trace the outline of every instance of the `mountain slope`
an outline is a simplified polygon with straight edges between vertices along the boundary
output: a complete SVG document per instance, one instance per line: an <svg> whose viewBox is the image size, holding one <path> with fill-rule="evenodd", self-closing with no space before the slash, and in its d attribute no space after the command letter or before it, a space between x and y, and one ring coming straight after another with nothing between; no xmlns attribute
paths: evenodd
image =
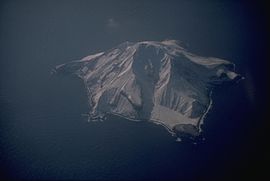
<svg viewBox="0 0 270 181"><path fill-rule="evenodd" d="M160 124L167 128L172 134L180 136L184 134L195 136L201 131L200 127L206 114L211 106L211 91L213 87L220 84L225 81L237 80L241 77L234 72L234 64L222 59L198 56L189 52L183 48L174 39L160 42L152 41L147 41L135 43L125 42L114 48L107 51L88 56L83 59L56 66L55 72L73 73L80 77L84 82L87 89L90 108L89 114L91 119L96 119L102 117L107 114L113 114L134 120L145 120Z"/></svg>

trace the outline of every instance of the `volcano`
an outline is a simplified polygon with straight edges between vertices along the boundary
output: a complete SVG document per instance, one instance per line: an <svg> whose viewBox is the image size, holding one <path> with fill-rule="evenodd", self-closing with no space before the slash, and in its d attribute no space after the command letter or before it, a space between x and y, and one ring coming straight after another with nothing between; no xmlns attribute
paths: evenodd
<svg viewBox="0 0 270 181"><path fill-rule="evenodd" d="M239 74L235 73L235 65L229 61L217 58L209 57L204 57L196 55L183 48L177 40L166 40L160 42L156 41L130 42L125 42L109 50L85 57L79 60L69 62L55 67L54 72L59 73L74 74L83 80L87 91L89 106L89 120L101 120L105 119L107 115L111 114L123 117L130 120L139 121L147 121L162 125L173 135L180 137L183 135L198 136L202 130L201 126L205 117L212 105L211 94L214 87L218 86L225 82L235 82L242 78Z"/></svg>

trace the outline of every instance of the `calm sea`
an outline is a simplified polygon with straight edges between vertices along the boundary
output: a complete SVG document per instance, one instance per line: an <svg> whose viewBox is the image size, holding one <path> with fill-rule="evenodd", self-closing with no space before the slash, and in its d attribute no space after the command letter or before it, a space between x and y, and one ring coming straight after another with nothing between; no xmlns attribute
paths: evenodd
<svg viewBox="0 0 270 181"><path fill-rule="evenodd" d="M213 93L214 104L205 121L203 137L205 141L179 143L161 126L145 122L134 122L113 116L102 122L89 122L80 114L87 113L88 107L86 93L82 81L72 76L51 76L49 68L44 74L35 71L31 76L36 83L21 82L21 86L28 86L20 90L30 91L20 93L15 90L6 89L2 86L1 95L1 159L5 174L10 178L31 179L141 179L215 178L225 174L225 170L234 166L239 155L241 142L244 137L243 132L248 115L248 104L246 96L243 94L244 82L234 85L228 85L218 89Z"/></svg>
<svg viewBox="0 0 270 181"><path fill-rule="evenodd" d="M263 136L266 132L262 128L266 121L260 113L265 109L266 77L268 67L263 65L269 59L266 55L268 42L266 42L268 30L264 25L266 21L259 6L245 2L223 1L137 1L100 1L23 1L15 0L0 2L0 178L23 179L63 179L76 180L83 179L100 180L135 179L220 180L224 178L232 181L235 175L252 174L256 167L260 171L263 166L259 167L260 160L265 160L266 151ZM193 142L177 142L163 127L145 122L133 122L112 116L104 122L89 122L81 115L88 112L88 105L83 83L77 78L70 76L51 76L50 71L55 65L67 62L84 56L111 48L124 41L163 40L168 38L177 39L189 44L188 49L199 55L219 57L235 62L237 71L247 78L235 85L224 85L213 92L213 107L206 117L202 136L206 139L193 144Z"/></svg>

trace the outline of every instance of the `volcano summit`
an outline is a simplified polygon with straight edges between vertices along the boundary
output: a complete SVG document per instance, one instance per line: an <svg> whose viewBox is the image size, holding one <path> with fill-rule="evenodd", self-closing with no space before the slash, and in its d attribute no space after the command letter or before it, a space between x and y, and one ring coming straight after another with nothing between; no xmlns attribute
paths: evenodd
<svg viewBox="0 0 270 181"><path fill-rule="evenodd" d="M87 89L88 101L90 106L89 117L90 120L103 119L106 115L111 114L117 115L132 120L148 121L160 124L166 128L174 135L180 136L185 135L198 136L201 131L201 126L206 115L212 105L211 94L214 87L219 85L224 82L240 80L241 76L234 72L234 65L228 61L221 59L210 57L202 57L189 52L184 48L180 46L178 42L174 40L167 40L162 42L152 41L147 41L134 43L128 42L123 43L107 51L88 56L79 60L56 66L54 71L58 73L71 73L76 75L82 79Z"/></svg>

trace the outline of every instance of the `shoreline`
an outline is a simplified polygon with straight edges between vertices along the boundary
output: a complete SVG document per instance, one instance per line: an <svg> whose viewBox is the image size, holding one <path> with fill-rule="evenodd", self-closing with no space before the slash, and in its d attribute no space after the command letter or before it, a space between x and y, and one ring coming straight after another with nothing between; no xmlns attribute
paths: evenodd
<svg viewBox="0 0 270 181"><path fill-rule="evenodd" d="M199 118L198 124L199 125L197 125L199 129L199 133L203 132L202 131L202 128L200 127L204 124L204 120L206 116L212 107L213 103L212 96L212 91L213 93L212 89L209 94L209 104L206 110L200 119Z"/></svg>

